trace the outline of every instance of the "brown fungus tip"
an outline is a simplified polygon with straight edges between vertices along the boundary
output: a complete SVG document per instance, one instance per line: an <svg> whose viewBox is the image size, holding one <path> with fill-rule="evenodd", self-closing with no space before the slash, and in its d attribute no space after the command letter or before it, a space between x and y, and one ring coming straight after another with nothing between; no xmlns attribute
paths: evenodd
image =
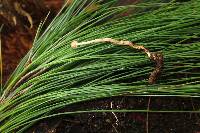
<svg viewBox="0 0 200 133"><path fill-rule="evenodd" d="M156 82L156 81L160 75L163 67L163 62L164 58L163 60L163 54L159 52L155 52L157 53L151 53L150 59L155 62L156 65L154 71L152 72L151 73L149 77L149 81L148 79L149 84L155 84Z"/></svg>

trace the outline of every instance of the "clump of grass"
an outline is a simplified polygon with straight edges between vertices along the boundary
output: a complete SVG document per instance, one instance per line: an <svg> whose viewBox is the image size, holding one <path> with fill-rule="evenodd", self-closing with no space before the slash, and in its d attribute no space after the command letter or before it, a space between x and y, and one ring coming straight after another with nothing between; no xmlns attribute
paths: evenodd
<svg viewBox="0 0 200 133"><path fill-rule="evenodd" d="M160 1L151 1L138 3L137 5L119 6L114 6L115 0L103 3L98 0L74 0L73 4L63 8L43 33L39 29L32 48L22 60L19 65L3 88L3 93L1 97L0 110L0 132L22 132L36 122L41 119L58 115L84 112L85 111L67 112L58 114L52 112L75 103L107 97L117 96L126 94L133 95L176 96L199 97L200 79L199 63L200 47L199 37L200 29L198 28L200 23L200 0L191 0L187 2L181 2L172 1L164 3ZM162 52L164 59L164 65L162 73L155 84L149 84L147 79L154 68L154 63L150 61L148 57L143 54L138 50L132 49L128 47L123 47L110 44L106 42L102 43L100 42L94 45L88 45L73 50L70 45L72 41L76 40L79 42L94 40L99 38L111 38L119 40L127 40L141 45L153 52ZM136 12L128 16L119 18L114 16L130 8L134 8ZM87 10L93 3L99 6L93 10Z"/></svg>

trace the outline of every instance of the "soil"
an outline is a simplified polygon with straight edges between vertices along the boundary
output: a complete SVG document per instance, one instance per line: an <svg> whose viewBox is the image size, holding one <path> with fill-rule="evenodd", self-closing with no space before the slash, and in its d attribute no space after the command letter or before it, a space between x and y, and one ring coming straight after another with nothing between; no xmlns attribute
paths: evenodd
<svg viewBox="0 0 200 133"><path fill-rule="evenodd" d="M57 117L40 121L33 127L28 130L28 133L148 133L146 132L153 133L200 133L200 127L199 114L185 113L137 113L107 113L87 113L71 115ZM151 110L191 110L200 108L199 99L195 98L195 99L188 98L168 97L126 97L117 97L102 99L94 101L90 101L73 105L57 112L71 111L76 110L109 109L145 109L149 108ZM150 98L151 102L149 104L149 99Z"/></svg>
<svg viewBox="0 0 200 133"><path fill-rule="evenodd" d="M45 119L38 122L33 126L27 130L27 133L200 133L200 114L190 113L139 113L86 113L71 115L55 117L50 119ZM60 8L64 1L60 0L55 1L53 0L42 0L40 5L35 4L37 0L28 0L24 3L24 1L19 1L24 5L23 8L26 11L32 16L33 22L33 28L30 29L30 24L25 17L18 14L13 11L10 15L13 16L17 16L17 24L15 25L10 18L5 15L0 14L0 24L3 23L5 24L2 34L3 72L4 77L3 81L5 82L9 76L14 70L21 59L27 52L31 48L32 44L36 31L38 25L40 21L44 19L49 10L51 10L51 17L52 19ZM57 111L60 112L77 110L94 109L131 109L168 110L198 110L200 107L200 98L165 97L138 97L122 96L120 97L115 97L111 98L99 99L94 101L90 101L69 106L64 109ZM128 2L133 2L133 0L126 0L120 3L124 4ZM6 10L10 10L8 7Z"/></svg>

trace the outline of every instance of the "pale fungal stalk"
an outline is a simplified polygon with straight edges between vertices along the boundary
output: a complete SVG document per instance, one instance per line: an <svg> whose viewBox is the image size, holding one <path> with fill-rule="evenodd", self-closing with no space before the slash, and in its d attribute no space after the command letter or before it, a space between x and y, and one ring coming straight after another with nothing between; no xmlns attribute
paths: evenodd
<svg viewBox="0 0 200 133"><path fill-rule="evenodd" d="M108 42L106 43L111 43L116 45L120 45L129 46L135 49L143 50L148 56L150 59L151 54L148 49L147 50L144 46L138 45L129 41L117 40L110 38L100 38L102 39L97 39L85 42L80 42L80 43L76 41L74 41L71 43L71 47L73 48L77 48L77 47L90 44L99 43L104 43Z"/></svg>
<svg viewBox="0 0 200 133"><path fill-rule="evenodd" d="M92 41L80 42L74 41L71 43L71 47L73 48L77 48L77 47L91 44L100 43L111 43L117 45L128 46L135 49L142 50L146 53L150 60L154 61L156 64L154 71L150 74L148 82L151 84L154 84L156 82L157 78L160 74L163 66L163 57L162 53L155 52L151 52L143 46L142 45L138 45L130 41L118 40L117 40L110 38L99 38L101 39L90 40Z"/></svg>

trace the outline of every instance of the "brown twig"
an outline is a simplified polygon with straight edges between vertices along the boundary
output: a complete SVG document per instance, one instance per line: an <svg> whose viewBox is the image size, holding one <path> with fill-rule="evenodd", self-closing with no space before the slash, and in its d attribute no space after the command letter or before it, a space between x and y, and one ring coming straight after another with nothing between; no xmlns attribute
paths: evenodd
<svg viewBox="0 0 200 133"><path fill-rule="evenodd" d="M31 79L43 73L44 71L45 73L46 68L45 68L38 70L34 72L32 71L28 73L21 77L21 78L12 88L9 92L11 92L11 90L13 90L20 86L22 84L30 79ZM31 86L23 90L16 94L18 95L14 96L9 96L13 94L11 94L7 96L6 94L2 96L4 96L5 97L1 97L0 100L0 104L4 102L6 96L7 97L13 97L14 98L22 94L23 94L29 90L29 88L33 87Z"/></svg>
<svg viewBox="0 0 200 133"><path fill-rule="evenodd" d="M161 72L163 65L163 57L162 53L156 52L150 52L148 49L141 45L136 45L138 44L129 41L117 40L110 38L99 38L101 39L97 39L85 42L80 42L80 43L76 41L74 41L71 43L71 47L73 48L77 48L77 47L86 45L90 44L99 43L111 43L117 45L128 46L135 49L142 50L146 53L150 60L152 60L156 65L154 70L150 75L148 80L149 84L153 84L157 82L156 81L158 77L161 73Z"/></svg>
<svg viewBox="0 0 200 133"><path fill-rule="evenodd" d="M30 85L30 86L22 90L15 95L11 96L10 98L14 99L21 95L25 93L32 87L34 86L32 85ZM9 96L8 95L8 97L9 97Z"/></svg>
<svg viewBox="0 0 200 133"><path fill-rule="evenodd" d="M14 89L20 85L22 83L26 81L39 75L45 71L47 69L45 68L38 70L34 72L32 71L28 73L22 77L21 78L15 85L13 88Z"/></svg>

